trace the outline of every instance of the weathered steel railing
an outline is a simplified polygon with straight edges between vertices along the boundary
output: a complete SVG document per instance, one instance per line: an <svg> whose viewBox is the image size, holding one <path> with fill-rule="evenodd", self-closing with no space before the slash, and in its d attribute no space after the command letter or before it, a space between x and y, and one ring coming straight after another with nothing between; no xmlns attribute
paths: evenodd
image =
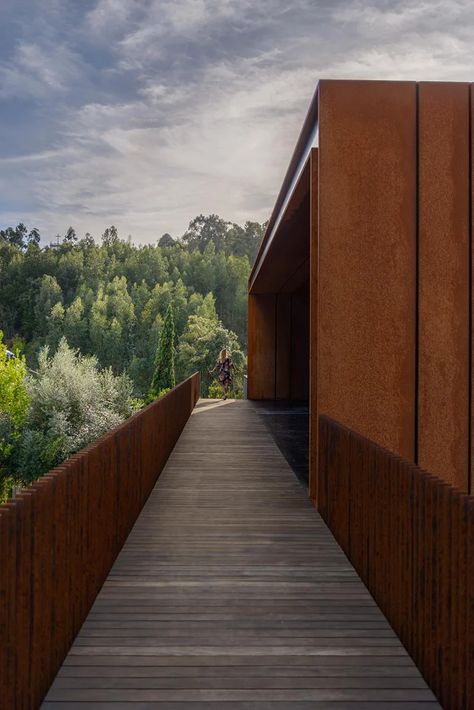
<svg viewBox="0 0 474 710"><path fill-rule="evenodd" d="M75 455L17 495L15 499L0 507L0 708L7 710L32 710L38 707L70 647L109 571L190 415L199 395L199 378L196 374L100 439Z"/></svg>
<svg viewBox="0 0 474 710"><path fill-rule="evenodd" d="M462 494L451 486L328 418L320 417L320 458L318 487L319 511L371 593L446 710L474 709L474 498Z"/></svg>

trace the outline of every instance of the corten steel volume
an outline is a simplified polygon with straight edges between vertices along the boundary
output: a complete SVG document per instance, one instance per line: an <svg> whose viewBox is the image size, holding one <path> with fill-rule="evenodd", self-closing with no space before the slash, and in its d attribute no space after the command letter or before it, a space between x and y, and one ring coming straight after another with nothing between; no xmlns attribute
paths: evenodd
<svg viewBox="0 0 474 710"><path fill-rule="evenodd" d="M471 83L324 80L318 84L249 280L248 397L257 400L308 400L310 412L309 494L445 706L455 709L474 704L474 617L471 600L474 590L474 546L471 497L474 460L472 382L473 358L472 221L473 217L473 92ZM347 444L341 424L376 443L363 443L354 433ZM340 422L323 424L323 440L319 440L319 416ZM327 474L317 473L327 460L332 462Z"/></svg>
<svg viewBox="0 0 474 710"><path fill-rule="evenodd" d="M319 414L330 416L468 492L470 488L472 464L471 248L472 192L472 89L469 83L431 83L323 80L319 83L249 281L249 399L309 399L311 412L310 495L317 502L317 423Z"/></svg>

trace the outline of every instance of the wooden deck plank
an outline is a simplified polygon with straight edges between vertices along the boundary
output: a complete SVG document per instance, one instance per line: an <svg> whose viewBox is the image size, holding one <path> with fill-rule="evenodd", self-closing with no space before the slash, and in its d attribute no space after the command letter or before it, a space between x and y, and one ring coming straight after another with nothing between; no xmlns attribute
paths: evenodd
<svg viewBox="0 0 474 710"><path fill-rule="evenodd" d="M44 710L67 708L133 709L167 707L190 710L211 707L244 710L323 708L330 710L369 708L437 709L439 705L363 584L332 537L250 402L200 403L193 414L89 614L42 706Z"/></svg>

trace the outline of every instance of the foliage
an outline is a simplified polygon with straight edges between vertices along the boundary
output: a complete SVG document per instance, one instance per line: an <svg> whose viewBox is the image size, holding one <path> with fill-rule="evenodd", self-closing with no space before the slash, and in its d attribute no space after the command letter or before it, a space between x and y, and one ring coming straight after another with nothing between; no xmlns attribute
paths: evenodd
<svg viewBox="0 0 474 710"><path fill-rule="evenodd" d="M94 355L101 367L110 367L115 374L127 372L134 384L135 395L143 397L150 389L160 335L168 307L172 305L175 324L175 342L179 358L180 343L188 343L188 352L184 355L201 371L212 365L217 353L217 344L204 348L200 342L195 353L188 353L193 344L189 334L189 316L197 316L208 293L212 293L215 314L224 332L220 340L227 340L227 332L232 332L237 339L236 350L243 352L246 342L247 284L251 263L255 257L263 231L263 225L248 221L243 227L225 221L216 215L200 216L192 221L181 241L165 233L156 245L135 245L121 239L115 226L105 229L101 244L96 244L89 233L79 239L71 226L58 243L40 248L23 224L0 231L0 321L9 342L19 338L23 343L28 365L37 370L39 349L47 344L54 352L63 336L71 346L85 355ZM177 364L179 379L185 367Z"/></svg>
<svg viewBox="0 0 474 710"><path fill-rule="evenodd" d="M12 358L7 355L7 348L3 341L3 334L0 330L0 500L6 495L13 482L11 475L12 457L21 434L21 429L26 420L28 409L29 399L25 384L25 379L27 372L25 360L17 351L16 357Z"/></svg>
<svg viewBox="0 0 474 710"><path fill-rule="evenodd" d="M133 413L132 384L126 375L115 376L110 369L100 370L96 357L83 355L69 347L65 339L61 339L57 352L50 356L48 345L42 349L39 356L39 368L37 376L28 378L27 385L31 400L27 428L42 433L61 456L65 458L118 425Z"/></svg>
<svg viewBox="0 0 474 710"><path fill-rule="evenodd" d="M228 391L228 397L234 399L243 399L243 385L242 378L237 374L233 380L232 387ZM212 399L218 399L222 398L223 394L223 389L221 385L217 380L214 380L209 384L207 392L207 396Z"/></svg>
<svg viewBox="0 0 474 710"><path fill-rule="evenodd" d="M233 395L239 397L241 376L245 369L245 355L248 276L262 237L264 225L248 221L243 227L226 221L215 215L198 215L180 240L165 232L156 245L135 245L120 238L116 226L105 228L100 245L88 233L80 239L72 226L52 243L41 247L39 230L21 224L0 230L0 321L8 343L18 356L9 359L0 334L0 501L12 486L28 483L129 416L141 403L136 399L152 391L154 396L162 396L174 384L173 357L178 381L198 370L203 378L203 391L215 392L217 377L208 374L223 346L230 350L237 369Z"/></svg>
<svg viewBox="0 0 474 710"><path fill-rule="evenodd" d="M174 387L176 383L175 368L175 330L172 306L169 303L164 321L157 350L155 364L155 368L151 384L150 397L158 397L163 390L168 390Z"/></svg>
<svg viewBox="0 0 474 710"><path fill-rule="evenodd" d="M221 385L220 385L218 381L212 381L208 388L208 397L211 399L221 399L223 395L223 390Z"/></svg>
<svg viewBox="0 0 474 710"><path fill-rule="evenodd" d="M245 355L240 346L237 335L231 330L224 328L217 315L214 296L209 292L195 314L189 316L187 326L179 341L177 355L177 370L178 380L182 380L196 371L200 371L205 391L216 374L209 376L208 371L215 367L220 351L225 347L231 354L235 369L237 375L244 372L246 361Z"/></svg>
<svg viewBox="0 0 474 710"><path fill-rule="evenodd" d="M3 342L3 334L0 330L0 415L7 415L15 428L20 427L25 419L29 402L24 380L27 372L25 359L17 354L12 358L8 356L6 346Z"/></svg>
<svg viewBox="0 0 474 710"><path fill-rule="evenodd" d="M40 235L39 230L35 227L29 232L23 223L19 223L16 228L9 227L4 230L0 230L0 240L17 248L22 251L26 249L30 246L38 246L40 239Z"/></svg>
<svg viewBox="0 0 474 710"><path fill-rule="evenodd" d="M174 245L175 241L169 233L164 233L158 242L158 246L163 247L169 247Z"/></svg>
<svg viewBox="0 0 474 710"><path fill-rule="evenodd" d="M223 252L227 255L244 256L246 255L251 263L254 261L263 236L265 226L255 222L247 221L244 227L225 221L216 214L212 214L207 217L201 214L190 222L189 226L182 239L184 244L193 250L205 251L208 245L212 244L217 252Z"/></svg>
<svg viewBox="0 0 474 710"><path fill-rule="evenodd" d="M63 337L54 355L50 355L49 346L44 346L39 355L39 371L28 375L24 358L6 359L6 348L0 341L0 500L4 499L13 485L24 485L30 483L69 456L122 422L143 404L132 397L132 383L126 375L115 376L110 369L100 369L96 357L83 355L70 348Z"/></svg>

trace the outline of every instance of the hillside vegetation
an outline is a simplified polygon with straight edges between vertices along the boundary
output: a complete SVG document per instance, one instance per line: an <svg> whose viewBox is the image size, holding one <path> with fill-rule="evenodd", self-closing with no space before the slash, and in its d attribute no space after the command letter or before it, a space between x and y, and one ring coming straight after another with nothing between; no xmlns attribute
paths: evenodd
<svg viewBox="0 0 474 710"><path fill-rule="evenodd" d="M115 227L106 228L99 245L89 234L79 239L72 227L52 244L42 246L38 229L28 230L23 224L0 231L0 501L11 493L12 487L25 485L130 416L138 408L197 370L203 374L203 394L218 395L219 389L207 373L224 347L231 351L237 374L233 395L240 396L246 364L247 280L263 234L263 225L247 222L243 228L213 215L195 218L178 241L165 233L155 245L136 245L120 238Z"/></svg>
<svg viewBox="0 0 474 710"><path fill-rule="evenodd" d="M168 307L172 306L175 331L176 380L181 380L196 369L206 369L214 360L220 347L226 346L232 350L239 366L243 366L246 345L247 279L262 237L263 225L247 222L244 227L229 223L215 215L201 216L191 222L185 234L177 241L167 233L154 245L137 245L120 238L114 226L106 229L99 244L88 234L79 239L71 227L57 244L40 247L38 229L29 231L22 225L0 231L0 324L8 344L21 349L30 368L37 369L40 348L46 345L55 353L61 338L65 338L69 346L85 355L93 355L101 367L110 367L115 374L126 373L131 377L135 396L145 396L150 386L158 341Z"/></svg>

